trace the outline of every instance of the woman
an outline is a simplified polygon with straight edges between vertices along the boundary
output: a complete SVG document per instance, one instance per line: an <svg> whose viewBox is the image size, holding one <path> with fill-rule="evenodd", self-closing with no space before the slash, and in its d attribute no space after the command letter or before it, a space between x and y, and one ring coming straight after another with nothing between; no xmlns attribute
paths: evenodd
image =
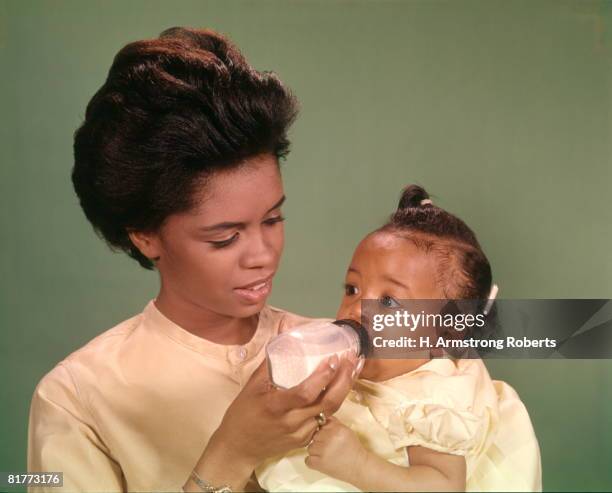
<svg viewBox="0 0 612 493"><path fill-rule="evenodd" d="M158 296L147 304L143 312L111 328L63 360L41 380L34 393L30 411L28 471L62 471L65 491L224 491L256 488L251 479L253 469L267 458L308 444L323 417L336 411L351 386L355 360L325 362L305 383L289 391L271 387L264 362L264 346L273 335L306 319L265 305L284 245L282 205L285 198L278 163L288 152L287 130L297 114L297 102L274 74L256 72L229 41L215 32L172 27L155 39L130 43L117 53L106 81L88 104L85 121L75 134L73 182L83 210L97 233L114 249L124 251L144 268L159 270L161 284Z"/></svg>

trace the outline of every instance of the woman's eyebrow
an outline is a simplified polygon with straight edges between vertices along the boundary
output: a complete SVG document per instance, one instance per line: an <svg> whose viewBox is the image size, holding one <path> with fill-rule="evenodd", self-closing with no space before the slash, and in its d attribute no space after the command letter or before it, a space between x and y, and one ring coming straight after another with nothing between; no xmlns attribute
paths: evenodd
<svg viewBox="0 0 612 493"><path fill-rule="evenodd" d="M197 229L201 232L208 232L220 230L235 229L243 229L246 227L246 223L242 222L222 222L209 226L205 226ZM282 206L286 199L284 194L281 199L266 212L266 215L273 210L278 208Z"/></svg>
<svg viewBox="0 0 612 493"><path fill-rule="evenodd" d="M276 209L282 206L286 199L286 197L284 194L279 201L269 209L266 213L268 213L275 209Z"/></svg>
<svg viewBox="0 0 612 493"><path fill-rule="evenodd" d="M203 232L209 232L218 230L235 229L233 228L240 229L245 229L246 224L242 222L224 222L213 225L199 228L198 227L198 231Z"/></svg>

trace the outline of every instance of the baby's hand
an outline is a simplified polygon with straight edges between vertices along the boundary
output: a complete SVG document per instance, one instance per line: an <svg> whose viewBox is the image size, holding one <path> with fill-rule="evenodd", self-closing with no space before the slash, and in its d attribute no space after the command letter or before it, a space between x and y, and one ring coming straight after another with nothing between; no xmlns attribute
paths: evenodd
<svg viewBox="0 0 612 493"><path fill-rule="evenodd" d="M305 460L306 466L336 478L350 483L356 476L356 472L364 467L367 456L367 450L363 447L355 433L335 418L331 416L316 434L307 449L309 455Z"/></svg>

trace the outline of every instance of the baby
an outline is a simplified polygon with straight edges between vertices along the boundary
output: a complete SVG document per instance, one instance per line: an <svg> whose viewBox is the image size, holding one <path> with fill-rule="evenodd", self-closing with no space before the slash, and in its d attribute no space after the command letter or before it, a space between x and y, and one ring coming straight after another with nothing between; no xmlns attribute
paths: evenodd
<svg viewBox="0 0 612 493"><path fill-rule="evenodd" d="M481 359L451 358L444 352L421 351L408 358L367 358L353 389L335 416L328 419L315 434L308 447L268 461L255 471L260 485L269 491L541 491L541 473L539 447L527 411L516 393L508 384L491 379ZM481 317L491 312L490 300L493 287L490 265L471 229L457 217L434 205L423 188L411 184L404 190L397 210L386 224L363 239L355 251L346 275L345 293L336 318L362 321L362 300L377 300L383 310L401 306L402 300L444 300L461 299L478 300Z"/></svg>

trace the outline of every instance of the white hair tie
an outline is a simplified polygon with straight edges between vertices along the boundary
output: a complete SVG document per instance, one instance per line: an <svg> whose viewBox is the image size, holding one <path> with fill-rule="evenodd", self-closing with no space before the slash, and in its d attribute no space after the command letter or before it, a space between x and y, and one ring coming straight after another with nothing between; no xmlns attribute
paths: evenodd
<svg viewBox="0 0 612 493"><path fill-rule="evenodd" d="M495 284L493 284L490 291L488 298L488 300L482 313L486 316L491 308L495 300L499 290L498 286Z"/></svg>
<svg viewBox="0 0 612 493"><path fill-rule="evenodd" d="M420 205L423 206L427 204L433 205L433 202L429 199L423 199L422 201L421 199Z"/></svg>

